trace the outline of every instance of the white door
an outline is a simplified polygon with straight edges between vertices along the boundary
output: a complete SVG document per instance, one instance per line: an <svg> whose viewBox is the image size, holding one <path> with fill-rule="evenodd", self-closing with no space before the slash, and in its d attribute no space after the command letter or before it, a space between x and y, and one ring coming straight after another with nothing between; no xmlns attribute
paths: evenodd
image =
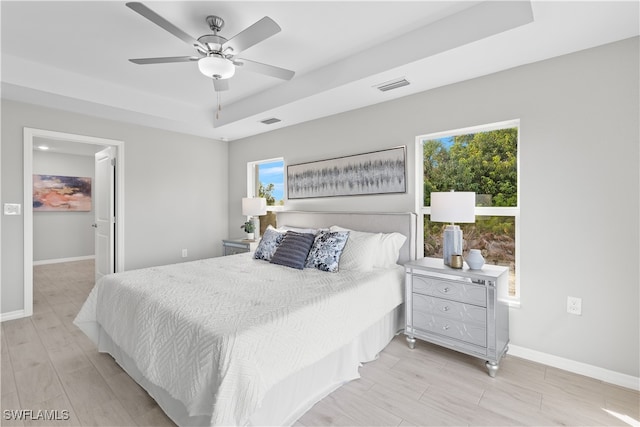
<svg viewBox="0 0 640 427"><path fill-rule="evenodd" d="M115 272L115 247L114 243L115 233L115 212L114 208L115 204L115 150L112 146L95 154L95 169L94 198L95 204L94 208L95 216L95 221L93 225L95 229L95 275L96 281L105 275Z"/></svg>

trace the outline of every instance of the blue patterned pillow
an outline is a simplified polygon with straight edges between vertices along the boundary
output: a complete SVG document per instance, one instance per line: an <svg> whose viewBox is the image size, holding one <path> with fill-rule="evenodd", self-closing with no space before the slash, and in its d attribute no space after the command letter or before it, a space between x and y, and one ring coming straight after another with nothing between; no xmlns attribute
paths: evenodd
<svg viewBox="0 0 640 427"><path fill-rule="evenodd" d="M279 246L277 248L270 261L272 263L286 266L298 269L303 269L310 249L314 241L315 236L313 234L303 233L299 233L288 230Z"/></svg>
<svg viewBox="0 0 640 427"><path fill-rule="evenodd" d="M310 268L316 268L323 271L334 272L338 271L340 257L349 236L349 231L338 231L334 232L322 232L315 236L315 240L306 261L305 267Z"/></svg>
<svg viewBox="0 0 640 427"><path fill-rule="evenodd" d="M285 233L279 232L272 228L267 228L264 233L256 249L254 254L254 258L263 260L270 261L277 248L283 240Z"/></svg>

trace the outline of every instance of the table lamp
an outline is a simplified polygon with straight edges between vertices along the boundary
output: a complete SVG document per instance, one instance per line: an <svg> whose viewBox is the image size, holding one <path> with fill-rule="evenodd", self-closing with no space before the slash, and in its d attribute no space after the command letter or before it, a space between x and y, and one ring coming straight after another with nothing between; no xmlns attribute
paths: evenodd
<svg viewBox="0 0 640 427"><path fill-rule="evenodd" d="M457 192L453 191L447 192L431 192L431 208L430 221L435 222L450 222L451 224L446 227L443 234L443 259L445 265L451 266L451 255L462 255L463 246L462 231L455 223L475 223L475 192Z"/></svg>
<svg viewBox="0 0 640 427"><path fill-rule="evenodd" d="M260 220L259 216L267 214L266 207L266 198L242 198L242 214L246 216L252 217L251 220L254 224L255 231L254 234L256 240L260 237Z"/></svg>

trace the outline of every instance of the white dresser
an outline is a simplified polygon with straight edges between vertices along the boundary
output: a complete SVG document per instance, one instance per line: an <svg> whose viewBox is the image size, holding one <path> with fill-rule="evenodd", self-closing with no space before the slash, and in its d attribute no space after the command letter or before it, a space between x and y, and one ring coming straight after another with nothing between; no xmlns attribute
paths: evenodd
<svg viewBox="0 0 640 427"><path fill-rule="evenodd" d="M235 239L223 239L222 243L223 245L223 256L231 255L253 251L255 251L259 243L259 240Z"/></svg>
<svg viewBox="0 0 640 427"><path fill-rule="evenodd" d="M490 376L495 378L501 357L508 351L509 333L509 310L507 302L498 300L498 295L505 295L508 284L508 267L485 264L481 270L470 270L466 264L463 269L455 269L444 265L443 260L438 258L423 258L405 264L406 278L406 323L405 332L410 348L415 348L416 338L484 359Z"/></svg>

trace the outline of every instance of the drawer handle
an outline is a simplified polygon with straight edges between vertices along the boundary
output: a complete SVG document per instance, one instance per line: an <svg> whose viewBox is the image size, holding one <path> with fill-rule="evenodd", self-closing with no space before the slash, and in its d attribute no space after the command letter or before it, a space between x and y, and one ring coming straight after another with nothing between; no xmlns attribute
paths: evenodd
<svg viewBox="0 0 640 427"><path fill-rule="evenodd" d="M443 287L443 292L446 293L447 293L451 290L450 289L449 287L445 287L444 289Z"/></svg>
<svg viewBox="0 0 640 427"><path fill-rule="evenodd" d="M443 308L442 306L442 311L446 312L450 310L450 307L448 306L444 306Z"/></svg>
<svg viewBox="0 0 640 427"><path fill-rule="evenodd" d="M446 331L451 327L449 325L445 325L441 328Z"/></svg>

